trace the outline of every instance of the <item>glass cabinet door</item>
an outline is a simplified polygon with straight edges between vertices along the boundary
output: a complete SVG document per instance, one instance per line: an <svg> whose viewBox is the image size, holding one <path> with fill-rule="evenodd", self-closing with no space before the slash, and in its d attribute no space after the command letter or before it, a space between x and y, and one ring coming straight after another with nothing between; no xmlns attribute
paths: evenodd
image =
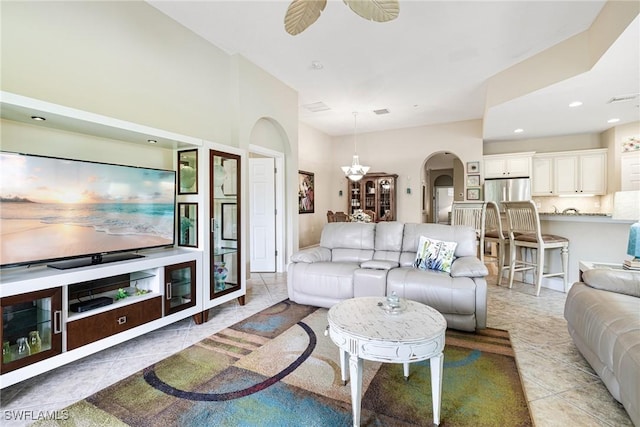
<svg viewBox="0 0 640 427"><path fill-rule="evenodd" d="M240 224L240 183L241 169L240 156L211 149L210 155L211 187L210 208L211 228L210 289L210 295L211 299L239 289L241 285L240 280L241 255L240 238L241 229Z"/></svg>
<svg viewBox="0 0 640 427"><path fill-rule="evenodd" d="M165 314L169 314L177 312L189 307L193 307L196 303L196 261L167 266L165 268Z"/></svg>
<svg viewBox="0 0 640 427"><path fill-rule="evenodd" d="M393 195L394 185L392 178L383 178L378 180L379 188L379 199L378 210L377 215L380 220L390 221L394 220L393 215L392 205L393 201L392 199Z"/></svg>
<svg viewBox="0 0 640 427"><path fill-rule="evenodd" d="M376 187L376 181L377 180L373 179L363 181L364 197L364 205L363 210L369 210L375 212L376 210L376 194L377 196Z"/></svg>
<svg viewBox="0 0 640 427"><path fill-rule="evenodd" d="M60 287L3 298L0 301L0 306L2 313L2 331L1 336L3 351L3 357L0 366L0 373L5 373L61 353L62 333L62 291Z"/></svg>

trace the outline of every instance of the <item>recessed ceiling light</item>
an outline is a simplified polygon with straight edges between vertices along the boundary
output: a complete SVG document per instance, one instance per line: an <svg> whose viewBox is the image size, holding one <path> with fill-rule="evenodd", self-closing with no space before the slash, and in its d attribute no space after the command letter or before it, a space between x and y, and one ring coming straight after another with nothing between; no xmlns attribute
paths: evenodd
<svg viewBox="0 0 640 427"><path fill-rule="evenodd" d="M31 120L32 119L36 121L44 121L47 119L41 116L31 116Z"/></svg>
<svg viewBox="0 0 640 427"><path fill-rule="evenodd" d="M580 101L574 101L569 104L569 107L577 107L582 105L584 104Z"/></svg>
<svg viewBox="0 0 640 427"><path fill-rule="evenodd" d="M148 139L147 142L151 144L156 144L157 142L157 140L152 139Z"/></svg>
<svg viewBox="0 0 640 427"><path fill-rule="evenodd" d="M614 118L610 119L606 122L609 123L616 123L620 121L620 119L618 118Z"/></svg>
<svg viewBox="0 0 640 427"><path fill-rule="evenodd" d="M520 128L518 128L514 130L514 133L520 133L524 132L524 129Z"/></svg>

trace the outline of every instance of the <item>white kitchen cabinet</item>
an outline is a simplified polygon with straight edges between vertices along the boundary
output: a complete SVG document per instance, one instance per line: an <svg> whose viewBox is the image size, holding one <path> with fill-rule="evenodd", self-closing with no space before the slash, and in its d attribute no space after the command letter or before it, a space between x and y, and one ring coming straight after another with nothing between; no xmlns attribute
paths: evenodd
<svg viewBox="0 0 640 427"><path fill-rule="evenodd" d="M532 196L549 196L554 194L554 156L539 156L535 155L532 160L532 174L531 178Z"/></svg>
<svg viewBox="0 0 640 427"><path fill-rule="evenodd" d="M602 195L606 193L606 149L596 149L592 150L582 150L575 152L556 153L553 166L554 172L554 193L558 195L584 195L588 194L597 195Z"/></svg>
<svg viewBox="0 0 640 427"><path fill-rule="evenodd" d="M484 170L484 175L485 179L490 178L503 178L526 177L531 177L531 165L533 152L525 152L521 153L483 156Z"/></svg>

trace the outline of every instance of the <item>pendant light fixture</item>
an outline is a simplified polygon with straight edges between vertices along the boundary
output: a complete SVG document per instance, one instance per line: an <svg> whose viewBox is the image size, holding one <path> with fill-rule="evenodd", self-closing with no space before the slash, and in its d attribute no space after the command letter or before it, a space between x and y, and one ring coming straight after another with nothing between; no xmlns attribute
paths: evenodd
<svg viewBox="0 0 640 427"><path fill-rule="evenodd" d="M371 167L366 166L359 165L359 158L357 154L356 134L357 116L357 112L353 112L354 118L354 153L351 166L345 166L341 168L347 177L352 181L357 181L361 180Z"/></svg>

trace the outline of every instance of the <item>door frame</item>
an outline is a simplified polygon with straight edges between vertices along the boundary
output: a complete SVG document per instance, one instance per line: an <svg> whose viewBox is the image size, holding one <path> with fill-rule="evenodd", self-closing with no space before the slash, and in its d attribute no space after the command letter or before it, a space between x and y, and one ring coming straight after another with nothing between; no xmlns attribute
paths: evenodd
<svg viewBox="0 0 640 427"><path fill-rule="evenodd" d="M284 238L286 228L285 188L285 184L284 153L262 147L254 144L250 144L248 149L249 153L254 153L273 158L275 163L276 170L275 179L275 205L277 214L275 217L275 239L277 255L276 258L276 272L281 273L285 271L286 257Z"/></svg>

